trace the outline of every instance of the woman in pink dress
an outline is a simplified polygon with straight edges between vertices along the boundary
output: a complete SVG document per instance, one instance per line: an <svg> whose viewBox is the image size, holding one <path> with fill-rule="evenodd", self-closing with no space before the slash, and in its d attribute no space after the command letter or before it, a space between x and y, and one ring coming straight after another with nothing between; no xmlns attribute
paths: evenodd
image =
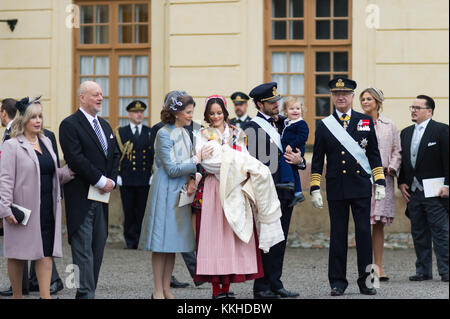
<svg viewBox="0 0 450 319"><path fill-rule="evenodd" d="M204 165L205 172L199 185L196 201L201 203L201 209L196 209L197 225L197 258L196 273L194 277L194 282L212 282L213 299L226 298L234 298L234 294L229 292L230 284L263 277L263 272L260 251L258 247L258 241L254 231L250 240L247 244L238 238L226 219L220 199L220 164L214 167ZM198 152L208 141L217 141L220 145L227 144L239 151L246 152L246 134L240 129L227 124L228 114L226 107L226 100L222 96L214 95L207 98L204 116L206 121L211 126L200 130L196 135L195 148Z"/></svg>
<svg viewBox="0 0 450 319"><path fill-rule="evenodd" d="M401 160L401 148L399 132L394 122L380 114L384 97L382 91L373 87L369 87L360 93L360 102L365 114L371 116L374 122L377 139L385 175L386 179L386 196L384 200L379 201L375 201L372 194L371 217L371 224L373 225L372 234L372 240L374 259L374 263L378 266L379 270L378 275L381 281L386 281L390 279L385 274L382 265L382 261L384 242L384 226L388 226L393 222L395 214L395 196L394 177L398 176Z"/></svg>

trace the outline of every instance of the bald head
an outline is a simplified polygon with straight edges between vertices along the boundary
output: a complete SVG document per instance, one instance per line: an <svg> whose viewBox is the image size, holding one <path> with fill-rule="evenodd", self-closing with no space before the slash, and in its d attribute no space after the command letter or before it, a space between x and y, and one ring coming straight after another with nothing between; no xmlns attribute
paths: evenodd
<svg viewBox="0 0 450 319"><path fill-rule="evenodd" d="M80 104L80 107L85 111L91 115L94 116L101 111L103 98L102 94L102 90L100 86L96 82L92 81L86 81L81 83L78 92Z"/></svg>

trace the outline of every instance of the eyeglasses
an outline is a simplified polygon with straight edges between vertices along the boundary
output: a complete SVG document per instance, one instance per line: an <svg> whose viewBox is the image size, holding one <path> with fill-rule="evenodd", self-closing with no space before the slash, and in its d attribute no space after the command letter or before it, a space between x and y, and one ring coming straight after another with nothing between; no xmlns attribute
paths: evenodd
<svg viewBox="0 0 450 319"><path fill-rule="evenodd" d="M411 105L413 106L409 106L409 108L412 112L412 110L417 111L424 109L428 109L427 107L423 107L417 106Z"/></svg>

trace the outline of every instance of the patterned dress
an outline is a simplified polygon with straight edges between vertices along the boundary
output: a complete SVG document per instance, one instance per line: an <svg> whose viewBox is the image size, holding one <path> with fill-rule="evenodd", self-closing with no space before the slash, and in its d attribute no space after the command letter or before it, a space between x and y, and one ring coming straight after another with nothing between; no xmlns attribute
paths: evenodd
<svg viewBox="0 0 450 319"><path fill-rule="evenodd" d="M382 165L385 170L388 167L395 169L398 175L400 169L401 159L401 151L400 136L395 123L391 120L381 115L374 123L380 153L382 161ZM372 191L371 216L371 224L381 221L384 225L389 226L395 218L395 190L394 179L391 175L386 175L386 196L384 200L379 201L375 201L374 196L374 187Z"/></svg>
<svg viewBox="0 0 450 319"><path fill-rule="evenodd" d="M263 276L261 257L255 230L248 244L242 241L235 235L224 214L220 199L220 191L219 171L206 171L203 177L197 194L195 208L197 223L197 263L194 281L215 282L224 284L256 279ZM214 140L222 145L227 143L235 149L240 151L247 152L246 145L246 137L243 130L226 125L223 135L216 128L207 128L200 130L196 136L196 143L195 148L197 152L209 141Z"/></svg>

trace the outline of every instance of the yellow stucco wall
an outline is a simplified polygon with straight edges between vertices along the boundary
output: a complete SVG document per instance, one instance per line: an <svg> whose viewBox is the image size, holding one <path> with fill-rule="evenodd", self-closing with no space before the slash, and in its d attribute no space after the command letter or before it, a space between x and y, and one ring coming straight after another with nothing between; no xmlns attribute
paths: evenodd
<svg viewBox="0 0 450 319"><path fill-rule="evenodd" d="M229 95L236 90L247 92L264 80L263 0L152 0L151 5L151 89L152 125L158 121L164 95L170 90L183 89L193 95L196 101L195 120L202 123L204 98L212 94L221 94L227 96L231 116L235 116ZM417 94L426 94L435 98L437 104L434 119L448 124L449 104L448 2L444 0L423 1L415 0L353 0L352 76L358 83L357 96L367 85L381 88L385 94L384 114L394 120L401 129L411 124L408 107ZM12 33L6 23L0 23L0 98L43 95L45 125L57 133L60 121L72 112L72 62L72 30L64 26L67 15L65 10L72 0L0 0L0 19L16 18L20 20ZM307 193L307 201L295 208L291 225L291 231L305 232L328 231L328 214L326 208L320 211L312 209ZM121 223L122 216L119 194L116 190L113 196L110 222L114 224ZM379 25L376 29L366 26L369 13L365 11L370 4L375 4L379 10ZM408 231L408 224L401 215L403 204L398 200L399 221L390 227L391 231ZM249 103L250 116L256 113L253 103ZM302 173L303 180L307 189L308 176ZM355 109L360 110L359 101L355 97ZM311 153L305 156L310 161Z"/></svg>
<svg viewBox="0 0 450 319"><path fill-rule="evenodd" d="M39 1L29 0L1 0L0 5L0 19L19 19L13 33L5 23L0 23L0 99L8 97L18 98L41 95L44 108L44 125L57 133L58 126L61 120L71 112L72 62L72 51L71 30L65 27L66 5L72 2L68 0L43 0Z"/></svg>
<svg viewBox="0 0 450 319"><path fill-rule="evenodd" d="M358 83L357 95L363 89L369 86L376 86L385 92L384 114L394 120L400 130L411 124L409 108L416 95L425 94L434 98L436 102L436 107L434 119L448 124L449 113L449 3L445 0L422 1L417 0L353 0L353 76ZM379 11L379 25L376 29L368 27L367 21L373 10L366 11L369 5L376 5ZM355 108L360 109L359 103L356 98Z"/></svg>
<svg viewBox="0 0 450 319"><path fill-rule="evenodd" d="M163 98L168 91L178 89L184 89L193 96L197 105L194 116L197 122L202 122L204 101L207 96L218 93L227 97L232 116L234 116L230 95L237 90L248 92L263 80L263 1L259 0L238 1L234 0L208 1L177 0L175 1L152 1L152 115L152 124L158 122ZM251 105L249 113L254 114L254 110Z"/></svg>

